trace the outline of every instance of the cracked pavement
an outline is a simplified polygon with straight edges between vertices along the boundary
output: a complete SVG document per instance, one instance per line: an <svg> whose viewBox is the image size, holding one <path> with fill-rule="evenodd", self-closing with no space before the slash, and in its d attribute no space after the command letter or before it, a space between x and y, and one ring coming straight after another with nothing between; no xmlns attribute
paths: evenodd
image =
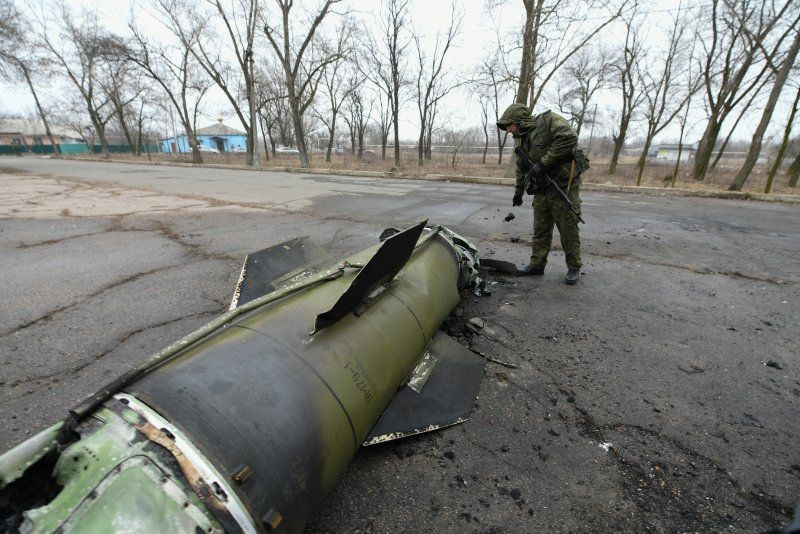
<svg viewBox="0 0 800 534"><path fill-rule="evenodd" d="M555 245L544 277L514 278L489 274L491 296L469 297L449 326L457 340L507 366L489 361L470 421L442 431L362 449L309 525L309 532L377 531L566 532L588 531L669 532L726 530L752 532L783 526L800 498L800 365L797 360L800 317L798 207L722 200L585 194L583 208L584 275L576 287L563 285L563 256ZM525 263L530 235L531 209L518 209L513 223L504 223L511 191L492 186L170 168L121 165L26 160L0 172L0 361L0 450L5 450L62 417L68 408L163 347L225 311L245 254L305 234L339 257L373 244L383 227L407 225L427 217L475 240L484 255ZM463 327L470 318L486 319L482 329Z"/></svg>

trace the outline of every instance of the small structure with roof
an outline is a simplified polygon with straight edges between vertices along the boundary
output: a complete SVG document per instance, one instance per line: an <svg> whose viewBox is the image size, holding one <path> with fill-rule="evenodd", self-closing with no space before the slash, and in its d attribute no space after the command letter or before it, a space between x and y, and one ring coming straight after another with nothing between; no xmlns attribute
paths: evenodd
<svg viewBox="0 0 800 534"><path fill-rule="evenodd" d="M693 161L697 151L697 143L690 144L686 143L681 147L675 144L662 144L653 149L651 149L650 158L660 162L675 162L678 158L680 152L680 158L682 162Z"/></svg>
<svg viewBox="0 0 800 534"><path fill-rule="evenodd" d="M246 150L246 133L226 125L222 123L222 118L219 118L216 124L197 129L196 134L198 146L222 152L242 152ZM186 134L173 137L166 138L162 140L162 150L165 152L180 153L187 153L191 151Z"/></svg>
<svg viewBox="0 0 800 534"><path fill-rule="evenodd" d="M45 145L50 145L50 140L40 119L6 119L0 120L0 145L13 145L27 147ZM76 143L80 142L80 138L78 134L66 126L58 124L50 124L50 129L56 143Z"/></svg>

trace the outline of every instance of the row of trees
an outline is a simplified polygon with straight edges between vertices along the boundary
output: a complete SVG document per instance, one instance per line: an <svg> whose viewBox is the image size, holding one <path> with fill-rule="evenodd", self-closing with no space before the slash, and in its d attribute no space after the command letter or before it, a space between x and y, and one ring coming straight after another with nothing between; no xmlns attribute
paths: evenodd
<svg viewBox="0 0 800 534"><path fill-rule="evenodd" d="M671 10L658 10L648 0L487 0L484 16L517 11L519 25L496 27L497 39L487 39L486 53L463 64L454 53L463 42L464 14L454 1L449 17L431 31L413 27L412 0L384 0L375 15L357 15L346 0L321 0L301 7L292 0L137 0L132 2L126 32L111 33L92 10L74 11L62 2L0 0L0 75L27 85L49 135L48 110L65 105L41 102L36 84L51 83L55 75L66 80L83 111L75 122L87 121L108 156L107 127L111 121L117 123L131 146L141 146L142 132L148 122L166 124L165 115L187 136L194 162L203 162L196 138L197 122L213 93L223 98L247 136L247 165L258 163L259 130L267 159L278 143L297 145L303 167L310 165L309 133L322 130L327 134L327 161L337 134L345 131L360 158L368 130L378 131L382 155L400 165L400 126L413 110L417 127L417 165L431 159L432 141L458 129L447 119L466 102L479 108L485 155L491 143L498 147L498 164L502 164L507 137L494 127L494 120L512 100L536 110L555 108L571 120L583 141L606 133L614 140L608 171L615 174L624 143L635 133L645 141L636 167L640 183L654 139L668 131L677 135L681 148L692 131L700 133L693 170L695 180L703 180L716 165L742 121L755 126L746 159L729 188L740 190L758 161L771 123L784 126L766 186L769 190L786 154L791 154L792 129L800 99L797 58L800 47L800 5L794 0L682 0ZM790 184L795 187L800 169L800 156L789 166Z"/></svg>

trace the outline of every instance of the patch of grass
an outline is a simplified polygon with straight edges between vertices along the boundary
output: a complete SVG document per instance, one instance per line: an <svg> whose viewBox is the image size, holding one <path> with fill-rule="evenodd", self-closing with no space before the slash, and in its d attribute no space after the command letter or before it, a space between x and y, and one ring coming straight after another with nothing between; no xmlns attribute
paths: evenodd
<svg viewBox="0 0 800 534"><path fill-rule="evenodd" d="M389 146L386 159L382 159L380 149L359 159L353 154L331 155L331 161L326 163L324 151L312 153L311 168L323 169L394 172L415 176L424 176L430 174L493 177L506 176L508 156L504 155L503 164L498 164L496 155L488 154L483 164L481 154L469 153L459 154L453 169L451 154L435 153L419 167L416 150L404 150L401 154L401 166L395 167L393 159L393 153ZM688 162L681 165L675 185L676 188L699 190L726 190L738 171L740 162L735 160L721 163L701 181L695 181L692 177L692 164ZM622 157L614 175L608 174L609 159L594 155L591 164L591 168L584 176L584 182L617 185L635 185L637 173L636 157ZM640 185L651 187L670 187L674 163L659 163L647 164ZM742 191L763 193L768 169L766 165L756 166L744 186ZM245 154L224 153L220 154L203 154L204 164L245 165ZM300 167L299 157L295 155L278 155L266 161L262 154L260 167L266 169L278 167ZM776 178L771 193L800 195L800 188L789 188L786 174L779 174ZM191 156L167 154L151 154L153 161L170 161L191 163ZM114 154L112 158L136 161L147 161L147 155Z"/></svg>

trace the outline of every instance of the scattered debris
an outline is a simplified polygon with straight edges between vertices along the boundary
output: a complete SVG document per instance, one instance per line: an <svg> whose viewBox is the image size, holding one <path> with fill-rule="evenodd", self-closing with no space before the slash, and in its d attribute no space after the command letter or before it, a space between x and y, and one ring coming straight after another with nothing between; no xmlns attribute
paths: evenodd
<svg viewBox="0 0 800 534"><path fill-rule="evenodd" d="M515 215L511 212L509 212L507 216L504 219L505 222L510 222L510 221L515 219Z"/></svg>
<svg viewBox="0 0 800 534"><path fill-rule="evenodd" d="M486 359L487 361L508 367L508 368L517 369L518 367L517 365L505 362L491 357L480 351L470 348L469 350L478 355Z"/></svg>
<svg viewBox="0 0 800 534"><path fill-rule="evenodd" d="M765 366L773 368L780 370L784 369L783 368L778 362L771 360L766 361L768 362L762 362Z"/></svg>
<svg viewBox="0 0 800 534"><path fill-rule="evenodd" d="M475 317L468 321L468 325L472 325L479 329L483 329L485 325L485 318Z"/></svg>

